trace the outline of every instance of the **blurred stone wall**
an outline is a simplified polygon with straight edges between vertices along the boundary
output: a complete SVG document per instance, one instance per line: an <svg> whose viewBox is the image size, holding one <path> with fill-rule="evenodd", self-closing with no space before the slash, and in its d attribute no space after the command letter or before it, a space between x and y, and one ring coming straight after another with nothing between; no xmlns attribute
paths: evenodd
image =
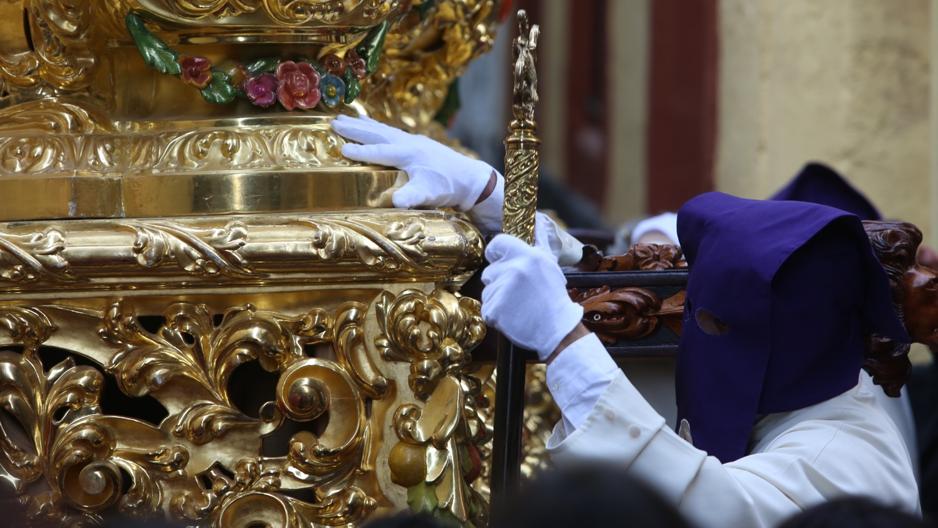
<svg viewBox="0 0 938 528"><path fill-rule="evenodd" d="M936 241L931 169L934 144L931 138L931 4L930 0L720 0L720 82L716 182L718 190L755 198L767 197L789 179L805 161L818 160L832 165L871 198L885 216L910 221L924 229L927 240Z"/></svg>

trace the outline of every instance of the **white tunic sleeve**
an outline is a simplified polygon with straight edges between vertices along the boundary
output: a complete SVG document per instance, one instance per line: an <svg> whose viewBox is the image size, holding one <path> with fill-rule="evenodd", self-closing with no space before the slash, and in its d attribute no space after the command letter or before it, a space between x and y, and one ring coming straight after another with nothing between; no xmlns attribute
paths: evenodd
<svg viewBox="0 0 938 528"><path fill-rule="evenodd" d="M605 364L598 352L609 359L599 342L589 345L592 355L583 351L591 341L581 338L581 350L564 351L548 369L548 384L552 392L560 386L558 402L569 424L558 424L547 446L556 463L574 460L608 460L627 466L638 477L644 479L682 509L691 521L701 526L773 526L802 509L834 497L847 494L869 495L912 512L919 511L916 484L906 447L894 425L876 405L867 378L849 392L815 406L788 413L770 415L760 421L754 433L750 456L725 464L688 444L667 427L664 420L642 397L621 371L616 370L608 382L598 376L592 381L580 378L593 367L577 369L557 363L568 352L580 352L567 357L574 363L589 358L600 365ZM579 390L590 410L583 415L584 402L578 402L573 390ZM597 399L590 396L599 386L601 393Z"/></svg>

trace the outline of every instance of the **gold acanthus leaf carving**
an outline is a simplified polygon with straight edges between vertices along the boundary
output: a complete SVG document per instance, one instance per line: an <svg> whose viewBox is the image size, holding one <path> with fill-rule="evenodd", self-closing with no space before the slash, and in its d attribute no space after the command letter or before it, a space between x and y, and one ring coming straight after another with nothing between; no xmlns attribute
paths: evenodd
<svg viewBox="0 0 938 528"><path fill-rule="evenodd" d="M287 528L318 528L322 526L347 526L363 519L375 508L376 502L359 488L352 486L324 494L314 505L285 495L255 491L251 491L234 495L219 508L217 526L244 528L252 526L273 526Z"/></svg>
<svg viewBox="0 0 938 528"><path fill-rule="evenodd" d="M168 222L149 222L145 224L129 224L129 228L134 230L136 237L133 248L139 264L147 268L157 267L171 261L187 272L195 275L214 276L237 276L252 275L252 271L239 251L246 244L248 235L246 226L240 222L231 222L221 228L203 230L188 228Z"/></svg>
<svg viewBox="0 0 938 528"><path fill-rule="evenodd" d="M42 343L46 341L55 331L56 327L46 314L37 308L19 307L2 307L0 311L0 328L5 328L12 343L21 344L26 353L34 353Z"/></svg>
<svg viewBox="0 0 938 528"><path fill-rule="evenodd" d="M477 345L485 335L485 326L480 314L480 306L477 300L458 296L438 288L430 294L417 290L408 290L396 297L387 292L383 293L376 306L376 311L382 334L376 341L376 345L384 359L395 361L406 361L411 363L410 387L419 397L424 398L432 392L436 383L445 375L464 367L470 359L469 351Z"/></svg>
<svg viewBox="0 0 938 528"><path fill-rule="evenodd" d="M110 123L100 110L90 105L58 100L44 99L26 102L0 110L0 131L4 135L22 134L27 135L64 134L92 134L110 130ZM4 59L0 54L0 66Z"/></svg>
<svg viewBox="0 0 938 528"><path fill-rule="evenodd" d="M180 446L172 444L162 432L150 425L128 418L100 415L100 399L104 380L101 372L91 366L77 366L69 357L46 372L32 349L21 353L0 351L0 405L27 435L12 434L7 424L0 424L0 476L18 493L26 493L23 502L31 517L65 525L98 525L97 513L116 505L120 510L132 515L154 515L158 510L162 491L159 481L180 478L188 460L188 452Z"/></svg>
<svg viewBox="0 0 938 528"><path fill-rule="evenodd" d="M390 451L388 462L393 482L408 488L408 503L413 510L427 511L460 525L486 525L484 498L471 486L482 471L480 447L491 439L491 428L486 425L482 410L485 406L482 382L469 372L470 352L483 338L485 330L478 301L438 289L429 294L418 290L407 290L396 296L386 291L376 303L376 313L382 334L375 342L385 360L411 363L409 386L420 403L403 404L396 409L393 424L399 441Z"/></svg>
<svg viewBox="0 0 938 528"><path fill-rule="evenodd" d="M335 348L339 362L347 371L353 375L359 387L372 398L383 398L387 393L391 383L379 370L375 363L365 342L364 322L369 307L361 303L347 303L340 308L335 325Z"/></svg>
<svg viewBox="0 0 938 528"><path fill-rule="evenodd" d="M91 220L80 222L43 222L0 225L0 290L19 291L28 282L32 290L111 288L115 281L147 287L200 283L212 286L313 280L319 282L337 273L347 272L347 279L369 277L397 281L430 276L434 280L472 271L481 259L482 243L478 231L462 218L433 213L393 211L352 214L329 213L318 215L237 216L156 220ZM110 233L108 237L100 237L102 230Z"/></svg>
<svg viewBox="0 0 938 528"><path fill-rule="evenodd" d="M344 303L331 312L317 307L297 316L286 316L245 306L228 309L221 318L202 304L176 303L165 308L159 328L145 330L130 305L117 302L104 314L55 306L39 308L10 306L0 309L0 326L10 337L0 334L0 345L21 345L25 352L0 351L0 405L28 433L25 440L0 423L0 481L13 486L33 521L47 520L62 526L95 525L116 510L130 516L150 518L166 514L199 526L243 526L262 521L298 527L345 526L363 521L379 504L369 494L371 462L366 462L366 449L374 448L364 394L390 383L377 368L374 348L365 346L364 327L369 306L358 302ZM150 394L165 407L169 415L157 426L136 419L102 414L100 398L104 380L102 371L67 360L45 373L35 352L51 336L71 343L75 335L55 336L57 323L72 333L81 320L95 326L100 321L98 347L110 348L110 353L74 352L102 364L121 390L131 396ZM230 402L228 384L232 371L246 361L258 361L263 368L280 373L273 401L263 404L257 419L245 415ZM318 422L291 435L285 457L262 457L260 440L288 418L296 422ZM336 361L306 356L304 346L332 344ZM305 490L309 502L287 494L286 490ZM449 457L459 463L461 453Z"/></svg>
<svg viewBox="0 0 938 528"><path fill-rule="evenodd" d="M430 10L422 17L414 9L397 24L393 25L387 37L384 56L375 74L368 79L362 92L366 106L373 117L423 132L431 125L445 99L451 84L465 69L470 61L489 50L493 44L497 25L496 0L440 0L428 6Z"/></svg>
<svg viewBox="0 0 938 528"><path fill-rule="evenodd" d="M398 0L136 0L144 10L165 11L187 20L202 19L210 17L219 19L254 14L260 12L266 13L271 19L281 24L294 25L307 24L311 22L337 25L376 21L395 15L405 3Z"/></svg>
<svg viewBox="0 0 938 528"><path fill-rule="evenodd" d="M67 360L55 366L46 374L38 357L31 353L0 352L0 404L20 425L33 443L27 447L17 445L7 426L0 423L3 441L0 445L4 456L0 459L4 480L12 483L18 493L23 491L24 486L38 480L45 472L45 461L51 452L56 426L72 417L97 410L103 381L101 373L90 367L76 367L73 360Z"/></svg>
<svg viewBox="0 0 938 528"><path fill-rule="evenodd" d="M313 232L310 242L314 253L322 260L337 260L353 257L368 266L372 266L385 271L414 270L425 270L428 253L424 246L426 239L426 226L422 220L414 218L401 222L400 221L380 226L349 219L331 219L327 222L318 222L314 220L303 220L302 223L312 228Z"/></svg>
<svg viewBox="0 0 938 528"><path fill-rule="evenodd" d="M69 264L62 254L66 247L64 235L58 230L53 228L49 228L42 232L29 235L0 235L0 280L17 283L28 283L40 280L47 280L70 281L74 279L69 270Z"/></svg>
<svg viewBox="0 0 938 528"><path fill-rule="evenodd" d="M49 462L55 470L56 482L66 501L74 508L87 511L102 511L117 504L119 510L126 514L139 517L152 516L158 512L163 491L159 481L182 479L184 469L189 461L189 453L179 445L159 445L168 441L162 432L147 424L121 416L86 416L62 429L57 436ZM130 482L125 485L124 473L130 477Z"/></svg>
<svg viewBox="0 0 938 528"><path fill-rule="evenodd" d="M99 330L100 338L122 349L113 359L109 368L116 376L122 390L130 395L139 396L162 390L171 381L179 383L175 378L183 378L191 384L192 396L199 395L199 399L230 406L226 389L229 377L236 367L248 361L258 360L265 369L272 371L303 357L302 351L292 336L287 322L279 320L269 314L261 314L251 305L233 309L226 313L220 325L216 328L207 306L187 303L176 303L168 307L163 315L167 323L155 334L145 331L137 324L136 314L117 302L109 309Z"/></svg>
<svg viewBox="0 0 938 528"><path fill-rule="evenodd" d="M259 169L298 169L312 167L349 167L353 163L341 155L341 147L344 141L327 127L321 126L271 127L255 126L238 129L214 129L132 136L123 141L127 143L129 156L126 165L136 172L160 172L206 170ZM119 143L123 139L114 137Z"/></svg>
<svg viewBox="0 0 938 528"><path fill-rule="evenodd" d="M107 120L80 106L40 101L16 105L0 111L0 174L11 175L59 174L70 175L76 172L119 173L123 176L211 171L248 170L298 170L313 167L347 167L353 164L341 155L342 140L329 129L320 127L245 127L240 130L213 129L178 132L111 134Z"/></svg>
<svg viewBox="0 0 938 528"><path fill-rule="evenodd" d="M353 462L360 458L351 455L359 451L364 438L365 420L364 401L350 375L336 363L315 358L310 358L295 363L283 371L278 382L277 391L278 405L288 417L299 422L309 422L328 412L332 416L342 418L330 422L330 426L323 434L317 435L309 431L302 431L291 437L288 456L293 475L305 481L313 481L322 476L339 474L354 471L357 466Z"/></svg>
<svg viewBox="0 0 938 528"><path fill-rule="evenodd" d="M95 57L89 47L91 43L90 31L96 2L80 2L72 0L23 0L23 7L26 13L33 50L0 49L0 76L15 89L49 86L54 93L62 90L75 91L87 88L96 64Z"/></svg>

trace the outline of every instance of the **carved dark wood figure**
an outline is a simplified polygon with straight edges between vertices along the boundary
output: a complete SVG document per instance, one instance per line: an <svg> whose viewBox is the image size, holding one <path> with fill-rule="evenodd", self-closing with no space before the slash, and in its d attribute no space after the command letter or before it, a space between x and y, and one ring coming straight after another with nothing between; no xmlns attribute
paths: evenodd
<svg viewBox="0 0 938 528"><path fill-rule="evenodd" d="M640 244L631 247L624 255L602 257L595 251L585 250L584 258L580 265L581 271L649 271L686 268L687 264L679 246L660 244Z"/></svg>
<svg viewBox="0 0 938 528"><path fill-rule="evenodd" d="M683 291L662 301L656 293L648 289L635 287L615 288L605 286L597 288L570 290L571 298L584 307L583 324L609 346L621 340L637 340L651 335L658 327L660 321L666 320L673 325L680 325L680 319L683 311L684 295Z"/></svg>
<svg viewBox="0 0 938 528"><path fill-rule="evenodd" d="M923 237L920 230L912 224L903 222L881 221L865 221L864 226L874 251L889 279L892 287L894 302L913 341L932 346L938 343L938 294L935 290L937 278L936 272L917 263L916 256ZM909 346L895 343L873 336L865 363L866 369L887 394L898 398L900 389L907 381L911 366L908 356Z"/></svg>

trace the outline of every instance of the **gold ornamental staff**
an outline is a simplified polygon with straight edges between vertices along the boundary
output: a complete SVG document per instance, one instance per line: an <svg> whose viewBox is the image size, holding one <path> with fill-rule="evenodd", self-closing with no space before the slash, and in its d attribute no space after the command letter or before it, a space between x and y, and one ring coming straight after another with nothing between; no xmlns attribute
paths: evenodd
<svg viewBox="0 0 938 528"><path fill-rule="evenodd" d="M526 12L518 10L519 34L514 43L514 54L513 116L505 142L505 190L503 216L503 232L517 237L529 244L534 245L540 141L535 134L534 107L538 100L535 56L539 29L537 25L530 27ZM497 374L491 485L493 505L509 497L520 480L520 468L522 453L521 422L524 408L525 352L513 346L503 335L498 342Z"/></svg>
<svg viewBox="0 0 938 528"><path fill-rule="evenodd" d="M512 112L513 118L509 125L509 133L505 140L505 189L503 231L533 245L535 240L535 221L539 167L539 151L540 141L536 134L536 124L534 118L534 109L538 99L537 88L536 53L539 25L530 26L525 10L519 10L517 15L520 32L514 42L514 75Z"/></svg>

